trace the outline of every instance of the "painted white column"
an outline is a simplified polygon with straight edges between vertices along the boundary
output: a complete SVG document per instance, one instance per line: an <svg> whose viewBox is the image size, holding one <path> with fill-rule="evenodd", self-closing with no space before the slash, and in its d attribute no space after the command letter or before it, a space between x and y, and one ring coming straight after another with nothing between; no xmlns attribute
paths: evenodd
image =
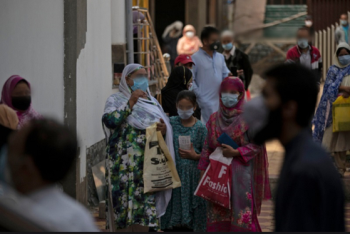
<svg viewBox="0 0 350 234"><path fill-rule="evenodd" d="M112 35L112 45L123 44L127 43L126 42L125 12L125 1L117 0L111 0L111 9Z"/></svg>

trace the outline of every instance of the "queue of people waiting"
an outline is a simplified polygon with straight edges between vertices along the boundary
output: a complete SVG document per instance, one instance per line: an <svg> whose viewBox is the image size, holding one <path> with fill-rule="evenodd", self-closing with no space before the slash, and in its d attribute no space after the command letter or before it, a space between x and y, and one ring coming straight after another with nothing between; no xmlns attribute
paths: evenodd
<svg viewBox="0 0 350 234"><path fill-rule="evenodd" d="M344 206L344 191L341 179L328 153L320 144L327 144L329 152L334 154L337 167L344 175L346 151L350 150L347 132L332 133L329 129L332 123L332 104L339 95L349 99L350 85L348 78L350 74L350 46L340 42L335 55L334 62L327 77L320 104L314 115L319 89L317 74L302 63L314 64L312 56L303 55L317 51L305 41L309 35L303 28L297 31L297 44L288 54L288 63L271 68L264 74L265 84L261 95L247 102L246 94L253 72L249 63L248 56L234 46L234 34L228 30L220 34L215 27L206 27L201 32L200 41L202 45L194 55L180 55L174 62L175 67L160 95L153 96L149 89L146 69L141 64L128 64L123 71L119 91L107 99L102 119L104 125L109 131L106 153L106 180L107 184L106 215L106 229L112 232L241 232L262 232L258 219L263 200L271 199L266 142L272 139L278 139L284 147L286 152L275 197L275 231L345 231ZM48 229L57 230L61 226L65 227L64 231L98 231L88 211L56 188L55 184L66 176L76 157L78 145L76 136L69 128L39 115L31 106L31 88L28 81L18 76L11 76L3 86L0 109L1 146L0 163L0 179L6 192L0 195L0 200L10 197L18 198L14 206L21 206L21 196L31 201L44 212L40 215ZM165 142L181 182L181 187L153 193L144 193L144 162L148 128L155 124ZM219 153L223 160L229 161L229 208L195 195L202 179L212 165L212 155ZM184 136L190 139L190 149L181 148L179 139ZM310 122L313 116L315 128L312 136L309 132ZM217 52L220 38L224 49L223 54ZM227 136L225 143L220 140L221 136ZM302 64L294 63L298 59Z"/></svg>

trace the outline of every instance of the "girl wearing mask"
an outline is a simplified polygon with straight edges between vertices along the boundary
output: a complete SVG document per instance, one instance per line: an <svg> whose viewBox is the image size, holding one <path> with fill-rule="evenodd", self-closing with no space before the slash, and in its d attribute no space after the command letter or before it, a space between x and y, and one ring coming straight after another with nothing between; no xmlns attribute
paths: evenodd
<svg viewBox="0 0 350 234"><path fill-rule="evenodd" d="M333 133L332 122L332 104L339 96L343 96L345 98L349 98L350 94L350 47L347 43L341 42L337 48L335 56L333 59L334 65L330 67L328 72L320 102L313 120L314 127L313 137L315 141L323 144L334 156L335 163L341 176L344 176L346 169L346 153L350 148L350 133L349 131Z"/></svg>
<svg viewBox="0 0 350 234"><path fill-rule="evenodd" d="M162 106L165 113L167 113L170 117L178 115L176 104L176 100L177 96L181 91L189 89L193 81L193 76L191 70L182 66L181 67L177 67L173 69L166 85L161 91L161 94L156 95L157 99ZM200 109L197 107L194 115L198 120L201 116Z"/></svg>
<svg viewBox="0 0 350 234"><path fill-rule="evenodd" d="M161 219L162 230L185 231L193 231L204 232L206 228L206 202L202 198L194 196L194 193L198 185L200 177L200 170L197 169L199 159L207 133L206 127L197 119L192 115L197 107L195 94L190 91L183 91L178 94L176 101L176 106L179 116L171 117L170 122L173 129L173 135L176 163L176 167L182 183L181 187L172 190L172 198L168 206L166 213ZM190 150L181 149L179 139L181 136L189 136L191 141Z"/></svg>
<svg viewBox="0 0 350 234"><path fill-rule="evenodd" d="M222 147L224 157L232 158L231 210L225 208L221 206L208 202L207 215L207 232L262 232L257 217L260 212L262 200L271 198L268 175L268 171L267 156L265 146L259 146L252 143L249 136L248 127L242 120L242 107L244 103L244 99L245 91L243 82L237 77L228 77L223 80L220 89L220 106L219 111L211 115L207 125L208 133L201 156L198 168L202 171L202 176L210 163L209 156L214 152L217 147ZM222 145L216 140L224 133L228 134L240 147L236 150L227 145Z"/></svg>
<svg viewBox="0 0 350 234"><path fill-rule="evenodd" d="M106 164L106 176L108 197L106 201L107 224L107 229L113 232L146 232L151 228L157 230L160 228L158 218L165 213L168 203L171 197L171 190L168 190L155 193L144 193L143 171L144 157L144 153L146 141L146 128L157 122L157 130L161 132L165 138L166 143L173 160L175 161L172 135L172 129L168 119L156 99L151 96L148 86L147 71L139 64L129 64L123 71L118 93L111 95L107 100L102 121L106 127L110 130L110 135L108 138Z"/></svg>
<svg viewBox="0 0 350 234"><path fill-rule="evenodd" d="M32 119L41 118L41 116L32 108L31 103L31 90L30 83L26 80L18 75L14 75L9 78L5 83L2 90L1 103L6 105L16 111L17 116L19 121L18 128L20 128L26 123Z"/></svg>
<svg viewBox="0 0 350 234"><path fill-rule="evenodd" d="M177 51L178 55L182 55L183 54L188 55L192 55L198 51L200 47L202 47L203 46L201 41L200 40L196 35L196 31L194 27L191 25L186 25L183 31L183 37L179 39L177 46Z"/></svg>

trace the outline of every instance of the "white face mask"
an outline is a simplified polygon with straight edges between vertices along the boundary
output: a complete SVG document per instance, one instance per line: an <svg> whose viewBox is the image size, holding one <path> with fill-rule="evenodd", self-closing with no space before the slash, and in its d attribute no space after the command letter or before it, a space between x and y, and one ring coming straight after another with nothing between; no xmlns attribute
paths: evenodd
<svg viewBox="0 0 350 234"><path fill-rule="evenodd" d="M193 33L195 32L189 31L187 32L186 33L186 37L191 38L193 38L195 34Z"/></svg>
<svg viewBox="0 0 350 234"><path fill-rule="evenodd" d="M313 25L312 21L305 21L305 24L307 27L311 27Z"/></svg>
<svg viewBox="0 0 350 234"><path fill-rule="evenodd" d="M193 113L194 113L194 109L192 108L188 110L184 110L178 109L178 114L180 118L186 120L192 117Z"/></svg>

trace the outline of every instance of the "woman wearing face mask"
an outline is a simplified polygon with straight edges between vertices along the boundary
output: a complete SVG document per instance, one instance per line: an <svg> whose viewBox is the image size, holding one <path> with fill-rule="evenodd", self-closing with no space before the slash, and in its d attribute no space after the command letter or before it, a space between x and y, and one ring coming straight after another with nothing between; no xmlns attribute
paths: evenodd
<svg viewBox="0 0 350 234"><path fill-rule="evenodd" d="M346 153L350 148L350 131L338 132L333 133L332 123L332 103L336 100L338 96L342 96L345 98L349 98L350 94L350 47L347 43L341 42L338 46L335 56L333 59L334 65L330 67L328 72L320 102L313 120L314 127L313 137L315 141L321 143L328 148L330 152L334 154L335 163L341 176L343 176L346 170Z"/></svg>
<svg viewBox="0 0 350 234"><path fill-rule="evenodd" d="M165 113L167 113L170 117L174 116L178 116L178 113L176 105L176 100L177 96L180 92L184 90L188 90L192 82L192 72L188 69L183 66L174 68L171 73L167 83L165 87L161 90L161 94L156 95L157 99L162 106ZM199 119L201 115L200 110L196 109L194 116Z"/></svg>
<svg viewBox="0 0 350 234"><path fill-rule="evenodd" d="M244 85L238 77L228 77L223 80L220 89L220 106L219 111L211 115L207 124L208 134L201 156L198 168L202 171L202 176L210 163L209 156L214 152L217 147L223 147L223 157L233 158L232 163L231 208L230 210L218 205L208 202L207 215L207 231L210 232L262 232L257 217L260 212L262 200L271 198L268 175L268 171L267 156L265 146L259 146L252 143L249 136L248 126L243 122L242 115L242 107L244 103ZM240 147L236 150L227 145L222 145L216 140L224 133L228 134Z"/></svg>
<svg viewBox="0 0 350 234"><path fill-rule="evenodd" d="M152 97L148 88L148 80L146 70L139 64L129 64L123 71L118 93L111 95L107 100L104 113L102 120L105 126L109 129L111 134L108 138L106 165L106 175L108 186L108 198L106 202L107 212L107 229L113 231L128 232L132 231L139 232L147 232L150 226L156 230L160 228L158 218L165 213L166 208L171 196L171 190L164 191L153 194L151 193L144 194L143 172L144 154L146 139L146 128L158 122L157 129L165 136L165 140L173 160L175 160L174 154L172 129L168 119L156 99Z"/></svg>
<svg viewBox="0 0 350 234"><path fill-rule="evenodd" d="M177 51L178 55L182 55L183 54L188 55L192 55L198 51L200 47L202 47L203 46L201 41L200 40L196 35L196 31L194 27L191 25L186 25L183 31L183 36L178 42L177 47Z"/></svg>
<svg viewBox="0 0 350 234"><path fill-rule="evenodd" d="M41 118L41 116L32 108L31 103L31 88L29 82L20 76L14 75L9 78L5 83L2 90L1 103L6 105L16 111L19 120L18 127L19 128L32 119Z"/></svg>
<svg viewBox="0 0 350 234"><path fill-rule="evenodd" d="M169 231L192 231L205 232L206 226L206 203L202 198L194 196L194 193L198 185L200 177L200 170L197 169L199 159L207 133L206 127L197 119L192 115L197 107L195 94L190 91L183 91L178 94L176 101L176 106L179 116L171 117L170 121L173 129L173 136L176 159L176 167L181 180L181 187L172 190L172 198L168 206L166 213L162 218L161 222L162 226L162 230ZM186 136L190 137L191 143L190 150L181 149L179 141L179 137Z"/></svg>

